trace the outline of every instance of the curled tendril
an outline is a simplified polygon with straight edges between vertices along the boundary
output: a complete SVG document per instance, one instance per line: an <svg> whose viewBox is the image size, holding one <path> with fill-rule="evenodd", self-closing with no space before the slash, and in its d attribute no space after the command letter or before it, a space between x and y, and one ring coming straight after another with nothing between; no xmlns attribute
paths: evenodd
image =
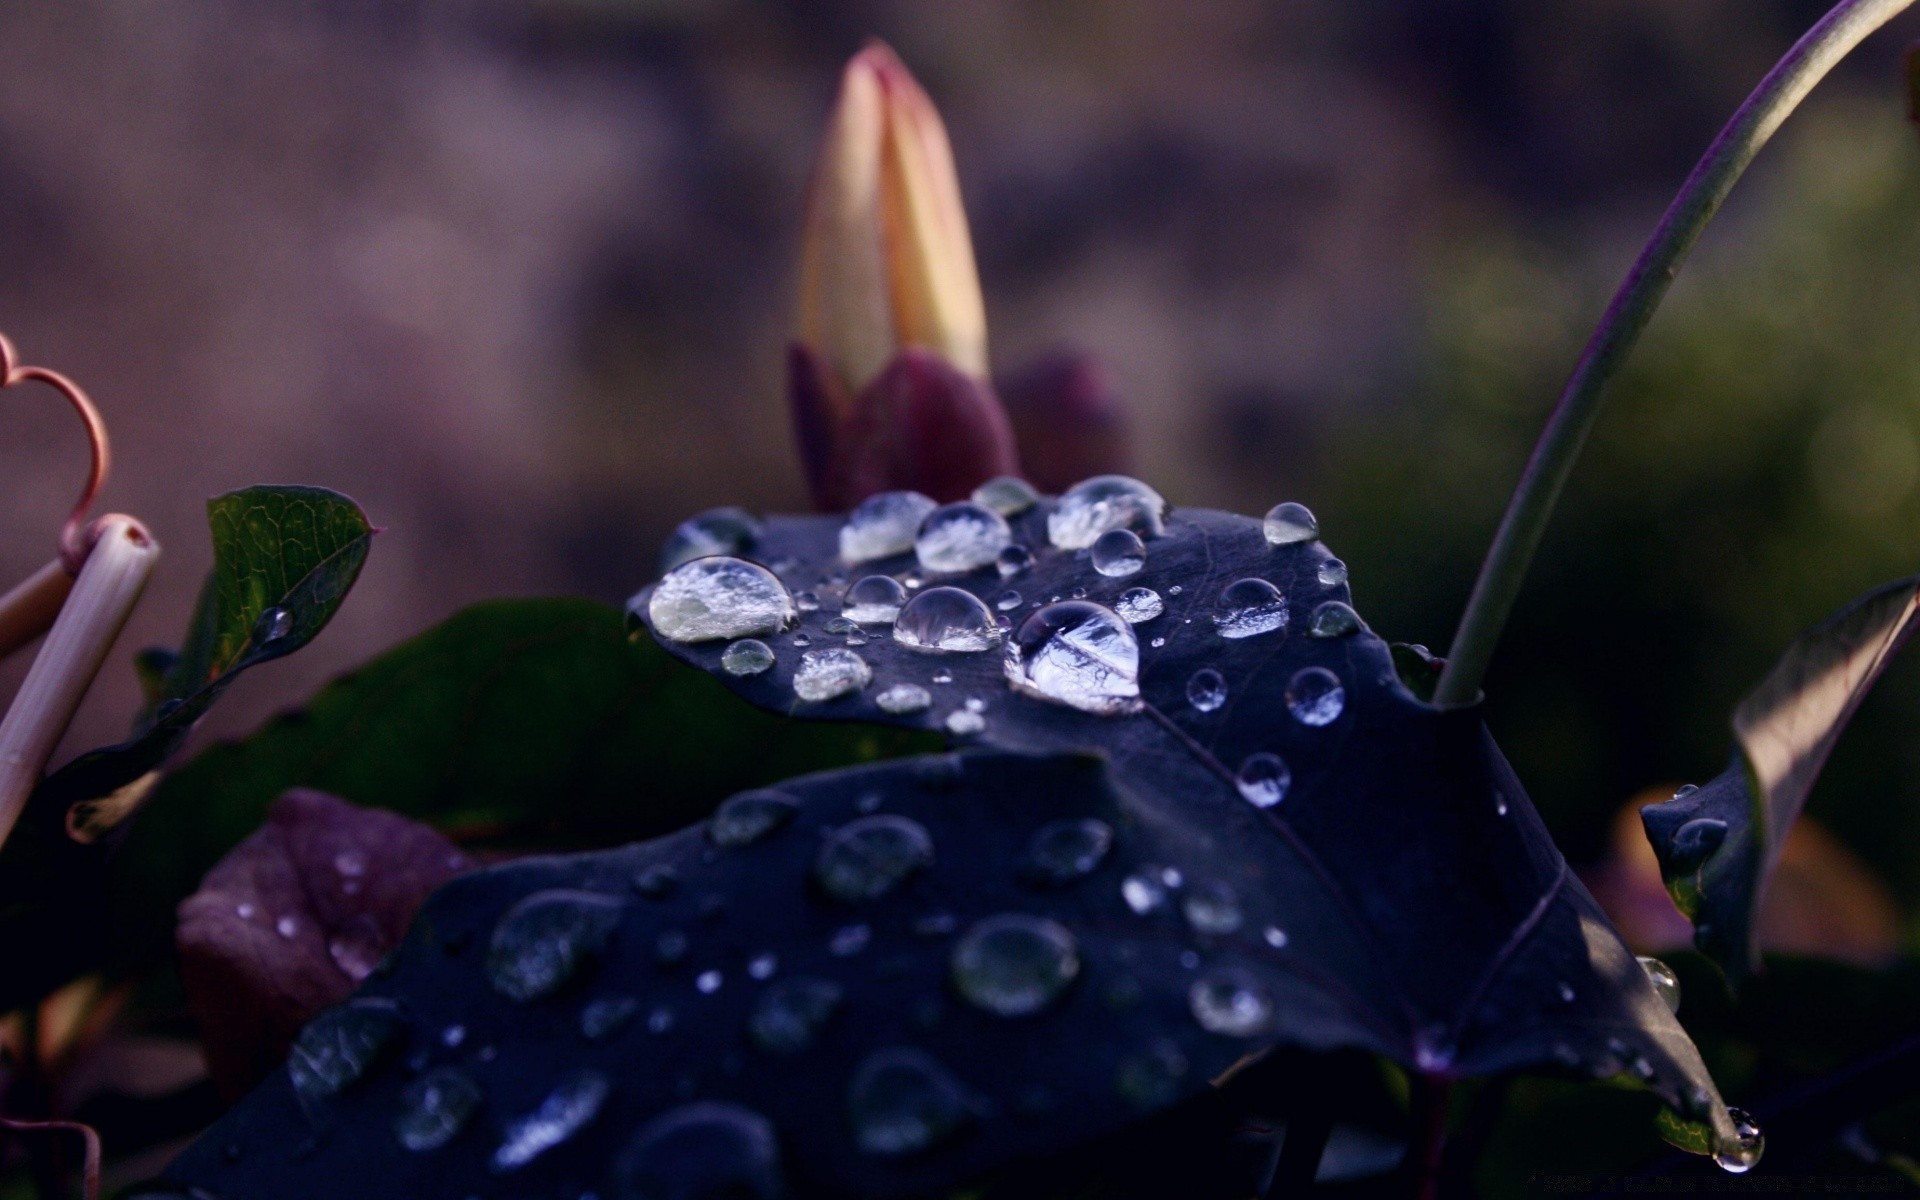
<svg viewBox="0 0 1920 1200"><path fill-rule="evenodd" d="M39 382L51 387L65 398L80 417L85 426L90 445L90 471L79 499L63 527L59 541L60 555L68 571L76 574L89 551L97 533L97 522L88 523L88 510L104 483L110 466L110 449L107 431L101 415L84 390L64 375L42 367L19 365L17 353L12 343L4 334L0 334L0 390L26 382Z"/></svg>

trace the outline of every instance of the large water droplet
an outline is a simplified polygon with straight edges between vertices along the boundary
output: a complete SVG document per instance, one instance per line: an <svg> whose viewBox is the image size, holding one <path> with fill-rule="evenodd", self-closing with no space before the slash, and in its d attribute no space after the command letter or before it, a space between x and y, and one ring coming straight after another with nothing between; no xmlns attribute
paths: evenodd
<svg viewBox="0 0 1920 1200"><path fill-rule="evenodd" d="M1004 580L1023 573L1032 568L1034 560L1032 552L1025 547L1014 543L1003 549L997 557L996 564L999 574Z"/></svg>
<svg viewBox="0 0 1920 1200"><path fill-rule="evenodd" d="M748 1035L761 1050L778 1055L791 1055L810 1049L817 1043L825 1026L841 1003L844 993L841 985L824 979L796 976L771 985L761 993L748 1020Z"/></svg>
<svg viewBox="0 0 1920 1200"><path fill-rule="evenodd" d="M1009 913L988 917L973 924L954 945L950 961L952 980L963 998L979 1008L1002 1017L1021 1017L1039 1012L1059 997L1078 975L1080 965L1075 940L1071 932L1057 922L1024 914Z"/></svg>
<svg viewBox="0 0 1920 1200"><path fill-rule="evenodd" d="M780 580L764 567L733 557L710 557L688 563L667 574L653 590L647 602L649 619L658 635L676 643L693 643L779 633L793 623L797 614L791 597Z"/></svg>
<svg viewBox="0 0 1920 1200"><path fill-rule="evenodd" d="M1326 668L1306 667L1295 673L1289 682L1286 694L1286 703L1291 714L1301 723L1313 727L1326 726L1338 718L1344 709L1345 692L1338 676Z"/></svg>
<svg viewBox="0 0 1920 1200"><path fill-rule="evenodd" d="M1113 611L1086 601L1067 601L1046 606L1027 616L1009 643L1005 671L1014 689L1084 711L1105 715L1132 711L1138 707L1139 644L1130 626Z"/></svg>
<svg viewBox="0 0 1920 1200"><path fill-rule="evenodd" d="M511 999L524 1002L550 994L571 980L582 966L599 955L620 919L623 905L612 897L583 891L556 889L530 894L510 908L494 929L486 961L487 974L494 988Z"/></svg>
<svg viewBox="0 0 1920 1200"><path fill-rule="evenodd" d="M1097 572L1107 577L1121 577L1138 573L1146 564L1146 549L1140 538L1129 529L1114 529L1102 534L1094 543L1090 552L1090 561Z"/></svg>
<svg viewBox="0 0 1920 1200"><path fill-rule="evenodd" d="M1149 621L1161 615L1164 610L1164 604L1159 594L1150 588L1136 587L1123 592L1117 599L1114 606L1114 611L1130 624L1137 624Z"/></svg>
<svg viewBox="0 0 1920 1200"><path fill-rule="evenodd" d="M766 643L756 639L748 638L731 643L722 654L721 665L729 674L738 677L746 677L760 674L771 668L776 660L775 653Z"/></svg>
<svg viewBox="0 0 1920 1200"><path fill-rule="evenodd" d="M1728 830L1727 822L1711 818L1697 818L1681 825L1669 841L1669 864L1676 870L1682 872L1692 871L1706 862L1725 840Z"/></svg>
<svg viewBox="0 0 1920 1200"><path fill-rule="evenodd" d="M1092 873L1109 853L1113 842L1113 830L1104 822L1093 819L1068 819L1049 822L1036 831L1029 843L1024 873L1030 881L1047 886L1064 886L1074 883Z"/></svg>
<svg viewBox="0 0 1920 1200"><path fill-rule="evenodd" d="M923 518L915 540L916 557L923 568L931 572L951 574L969 572L996 562L1001 551L1011 543L1012 535L1005 519L996 512L973 503L958 503L941 506Z"/></svg>
<svg viewBox="0 0 1920 1200"><path fill-rule="evenodd" d="M1211 668L1203 668L1194 673L1188 680L1185 691L1189 703L1199 712L1206 713L1219 709L1226 701L1228 694L1226 683L1220 672Z"/></svg>
<svg viewBox="0 0 1920 1200"><path fill-rule="evenodd" d="M885 689L875 697L876 705L890 715L909 715L923 711L930 707L932 702L931 695L926 688L915 684L896 684Z"/></svg>
<svg viewBox="0 0 1920 1200"><path fill-rule="evenodd" d="M1288 612L1284 596L1271 582L1258 578L1246 578L1230 584L1222 591L1217 609L1212 618L1220 637L1231 639L1241 639L1283 629L1288 622Z"/></svg>
<svg viewBox="0 0 1920 1200"><path fill-rule="evenodd" d="M1305 506L1294 502L1284 502L1274 507L1267 513L1263 523L1263 530L1267 541L1274 546L1288 545L1313 540L1319 536L1319 528L1316 518Z"/></svg>
<svg viewBox="0 0 1920 1200"><path fill-rule="evenodd" d="M1084 480L1063 494L1055 511L1048 516L1048 537L1055 546L1065 549L1082 549L1090 546L1105 532L1115 529L1129 529L1149 537L1160 536L1167 503L1158 493L1140 481L1121 475L1103 475Z"/></svg>
<svg viewBox="0 0 1920 1200"><path fill-rule="evenodd" d="M893 634L896 641L912 649L931 652L974 653L990 649L999 641L1000 631L986 605L971 593L958 588L942 586L930 588L915 595L902 610L894 626Z"/></svg>
<svg viewBox="0 0 1920 1200"><path fill-rule="evenodd" d="M616 1161L614 1200L781 1200L785 1193L779 1149L772 1123L756 1112L731 1103L699 1102L673 1109L643 1125Z"/></svg>
<svg viewBox="0 0 1920 1200"><path fill-rule="evenodd" d="M1115 1075L1115 1088L1123 1100L1141 1112L1165 1107L1178 1098L1189 1069L1188 1061L1176 1042L1163 1039L1152 1044L1144 1051L1122 1061Z"/></svg>
<svg viewBox="0 0 1920 1200"><path fill-rule="evenodd" d="M396 1044L406 1026L392 1004L375 1001L353 1001L322 1013L300 1031L289 1052L288 1070L293 1089L305 1106L336 1094L363 1077Z"/></svg>
<svg viewBox="0 0 1920 1200"><path fill-rule="evenodd" d="M813 876L820 888L835 900L850 903L874 900L888 893L933 861L933 842L924 825L899 815L884 814L860 818L838 829L823 844L815 862Z"/></svg>
<svg viewBox="0 0 1920 1200"><path fill-rule="evenodd" d="M696 559L715 556L742 556L755 546L761 531L761 523L745 510L735 507L722 507L703 512L679 524L662 549L659 570L663 574Z"/></svg>
<svg viewBox="0 0 1920 1200"><path fill-rule="evenodd" d="M901 608L907 601L907 589L896 580L886 575L869 575L855 582L846 592L842 613L847 618L860 624L891 624L898 616Z"/></svg>
<svg viewBox="0 0 1920 1200"><path fill-rule="evenodd" d="M1012 516L1031 508L1039 499L1039 493L1024 480L1011 476L999 476L982 484L973 491L971 498L974 503L1004 516Z"/></svg>
<svg viewBox="0 0 1920 1200"><path fill-rule="evenodd" d="M1244 798L1257 808L1270 808L1283 801L1291 783L1291 772L1287 765L1278 755L1268 752L1256 752L1246 757L1236 776L1236 786Z"/></svg>
<svg viewBox="0 0 1920 1200"><path fill-rule="evenodd" d="M871 668L861 656L853 650L836 647L803 653L793 680L794 691L801 700L818 703L831 700L856 691L866 686L872 679Z"/></svg>
<svg viewBox="0 0 1920 1200"><path fill-rule="evenodd" d="M294 614L290 609L282 606L275 606L267 609L260 615L255 628L255 640L258 645L265 646L284 640L292 631L294 624Z"/></svg>
<svg viewBox="0 0 1920 1200"><path fill-rule="evenodd" d="M1309 635L1319 638L1336 638L1349 636L1357 632L1361 626L1360 620L1352 608L1343 602L1335 600L1323 602L1313 610L1309 624Z"/></svg>
<svg viewBox="0 0 1920 1200"><path fill-rule="evenodd" d="M1239 1038L1248 1038L1262 1035L1270 1030L1275 1012L1275 1002L1269 989L1252 973L1239 968L1228 967L1210 970L1195 981L1189 991L1189 1006L1197 1022L1208 1032Z"/></svg>
<svg viewBox="0 0 1920 1200"><path fill-rule="evenodd" d="M756 790L738 794L723 801L709 820L708 836L717 845L728 847L746 846L762 839L787 825L799 813L799 803L792 797L774 790Z"/></svg>
<svg viewBox="0 0 1920 1200"><path fill-rule="evenodd" d="M1645 972L1655 991L1671 1012L1677 1013L1681 1003L1681 986L1677 974L1665 963L1655 957L1639 956L1637 960Z"/></svg>
<svg viewBox="0 0 1920 1200"><path fill-rule="evenodd" d="M899 1157L931 1149L958 1133L971 1120L971 1106L963 1087L931 1056L909 1047L876 1050L859 1065L849 1087L849 1113L858 1146L867 1153L889 1157Z"/></svg>
<svg viewBox="0 0 1920 1200"><path fill-rule="evenodd" d="M491 1166L495 1171L506 1171L520 1167L575 1135L598 1115L610 1090L609 1080L597 1071L581 1070L563 1078L533 1111L509 1123L501 1144L492 1155Z"/></svg>
<svg viewBox="0 0 1920 1200"><path fill-rule="evenodd" d="M933 500L917 492L895 491L875 494L853 509L839 533L839 548L842 559L848 563L855 564L906 552L913 547L920 524L937 506Z"/></svg>
<svg viewBox="0 0 1920 1200"><path fill-rule="evenodd" d="M1330 558L1319 565L1315 575L1322 585L1330 587L1338 586L1347 582L1349 578L1349 570L1343 562L1336 558Z"/></svg>
<svg viewBox="0 0 1920 1200"><path fill-rule="evenodd" d="M1764 1152L1765 1140L1761 1129L1751 1116L1741 1109L1729 1107L1728 1114L1734 1126L1734 1133L1729 1137L1721 1140L1715 1149L1714 1157L1717 1164L1725 1171L1736 1174L1745 1173L1758 1164Z"/></svg>
<svg viewBox="0 0 1920 1200"><path fill-rule="evenodd" d="M418 1152L435 1150L447 1144L463 1129L479 1105L482 1096L478 1084L462 1071L449 1067L440 1067L426 1073L407 1086L401 1097L401 1109L393 1124L394 1135L405 1149Z"/></svg>
<svg viewBox="0 0 1920 1200"><path fill-rule="evenodd" d="M1213 881L1198 884L1186 893L1182 902L1182 910L1192 928L1199 933L1213 935L1226 935L1238 930L1242 922L1242 912L1238 897L1232 888L1223 882Z"/></svg>

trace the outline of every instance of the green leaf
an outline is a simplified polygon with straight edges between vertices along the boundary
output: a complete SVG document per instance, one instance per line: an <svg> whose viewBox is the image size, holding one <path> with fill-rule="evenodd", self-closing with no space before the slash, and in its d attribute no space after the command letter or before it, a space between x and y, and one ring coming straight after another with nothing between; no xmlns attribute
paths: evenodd
<svg viewBox="0 0 1920 1200"><path fill-rule="evenodd" d="M1738 982L1757 961L1756 919L1765 887L1790 829L1844 727L1892 657L1913 633L1920 613L1920 576L1876 588L1794 641L1764 681L1737 707L1732 721L1736 744L1732 765L1708 784L1642 810L1643 821L1674 903L1695 922L1695 944Z"/></svg>

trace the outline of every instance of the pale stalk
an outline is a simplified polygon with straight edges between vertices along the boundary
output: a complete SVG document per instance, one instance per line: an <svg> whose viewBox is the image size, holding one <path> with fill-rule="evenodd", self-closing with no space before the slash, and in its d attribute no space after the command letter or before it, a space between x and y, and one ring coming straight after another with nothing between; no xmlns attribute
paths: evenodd
<svg viewBox="0 0 1920 1200"><path fill-rule="evenodd" d="M1754 157L1815 85L1857 44L1912 4L1915 0L1842 0L1794 46L1748 98L1695 167L1612 300L1561 395L1516 488L1465 609L1434 697L1436 705L1451 707L1474 703L1500 636L1552 512L1598 414L1605 387L1623 363L1703 230Z"/></svg>
<svg viewBox="0 0 1920 1200"><path fill-rule="evenodd" d="M52 628L0 726L0 844L4 844L81 701L135 605L158 558L159 546L133 518L116 515L100 519L97 537Z"/></svg>
<svg viewBox="0 0 1920 1200"><path fill-rule="evenodd" d="M52 625L72 587L73 578L62 559L56 559L5 594L0 596L0 660L4 660L45 632Z"/></svg>

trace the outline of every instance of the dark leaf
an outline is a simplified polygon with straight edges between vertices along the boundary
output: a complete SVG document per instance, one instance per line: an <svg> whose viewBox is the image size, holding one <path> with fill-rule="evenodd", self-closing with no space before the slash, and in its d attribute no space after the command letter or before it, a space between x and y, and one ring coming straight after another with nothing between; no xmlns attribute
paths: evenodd
<svg viewBox="0 0 1920 1200"><path fill-rule="evenodd" d="M850 579L873 569L920 581L906 555L851 569L837 561L838 520L770 519L755 552L792 591L816 593L761 675L728 674L719 640L672 647L763 707L802 715L961 731L979 752L817 776L783 786L801 812L787 824L763 794L723 807L712 829L600 856L521 865L468 878L432 902L393 978L369 985L368 998L405 1001L418 1047L454 1012L484 1014L489 1059L461 1059L499 1115L527 1112L578 1061L612 1087L603 1117L527 1171L534 1191L618 1187L618 1149L675 1106L696 1099L747 1105L774 1123L797 1194L904 1195L946 1189L1022 1157L1065 1150L1195 1093L1222 1068L1284 1046L1370 1051L1437 1078L1533 1069L1638 1082L1722 1138L1732 1127L1696 1051L1604 916L1570 873L1474 711L1436 712L1399 685L1386 643L1321 604L1347 601L1346 585L1318 579L1329 554L1315 541L1269 546L1257 521L1195 509L1175 513L1135 574L1108 577L1047 542L1048 503L1012 522L1037 561L1005 581L990 569L946 580L1026 622L1037 603L1076 595L1114 607L1130 588L1153 588L1165 610L1140 624L1139 705L1125 697L1126 654L1098 645L1114 715L1097 715L1010 690L1001 652L926 654L872 626L849 638L839 608ZM436 1171L397 1151L370 1165L402 1079L383 1075L301 1112L279 1076L181 1163L183 1179L215 1190L258 1191L267 1179L320 1192L389 1179L396 1195ZM947 1138L912 1156L857 1120L869 1085L925 1080L928 1055L952 1078L921 1092ZM755 1048L753 1012L800 978L821 981L828 1053L787 1057ZM489 1121L447 1151L428 1195L471 1192L511 1132ZM1224 638L1215 627L1223 591L1244 578L1268 579L1288 597L1236 625L1286 624L1255 636ZM523 1005L496 996L486 972L552 960L514 950L558 942L580 950ZM597 1001L620 999L666 1028L650 1034L639 1020L607 1050L570 1041ZM1283 756L1291 783L1271 807L1248 803L1234 774L1257 755ZM796 671L810 693L857 653L873 678L835 699L798 699ZM1010 948L1028 965L1003 989L977 973ZM234 1135L264 1147L259 1163L226 1164L214 1149ZM324 1133L296 1171L285 1158L312 1116ZM914 713L876 699L895 687L925 690L930 705ZM1331 672L1342 694L1307 697L1305 672ZM1070 944L1079 968L1056 996L1050 986ZM446 954L445 938L495 950ZM763 983L753 963L778 963Z"/></svg>
<svg viewBox="0 0 1920 1200"><path fill-rule="evenodd" d="M273 804L267 824L233 849L180 907L177 937L181 978L200 1027L209 1071L223 1093L235 1099L283 1061L294 1034L319 1011L342 1001L401 940L427 895L448 879L472 866L472 860L432 829L394 814L356 807L322 792L293 789Z"/></svg>
<svg viewBox="0 0 1920 1200"><path fill-rule="evenodd" d="M1695 944L1738 982L1758 960L1757 917L1769 877L1780 858L1781 849L1839 735L1890 659L1913 633L1920 604L1920 577L1883 585L1796 639L1761 685L1738 706L1733 719L1736 747L1730 768L1706 784L1642 810L1642 818L1673 902L1695 923Z"/></svg>

